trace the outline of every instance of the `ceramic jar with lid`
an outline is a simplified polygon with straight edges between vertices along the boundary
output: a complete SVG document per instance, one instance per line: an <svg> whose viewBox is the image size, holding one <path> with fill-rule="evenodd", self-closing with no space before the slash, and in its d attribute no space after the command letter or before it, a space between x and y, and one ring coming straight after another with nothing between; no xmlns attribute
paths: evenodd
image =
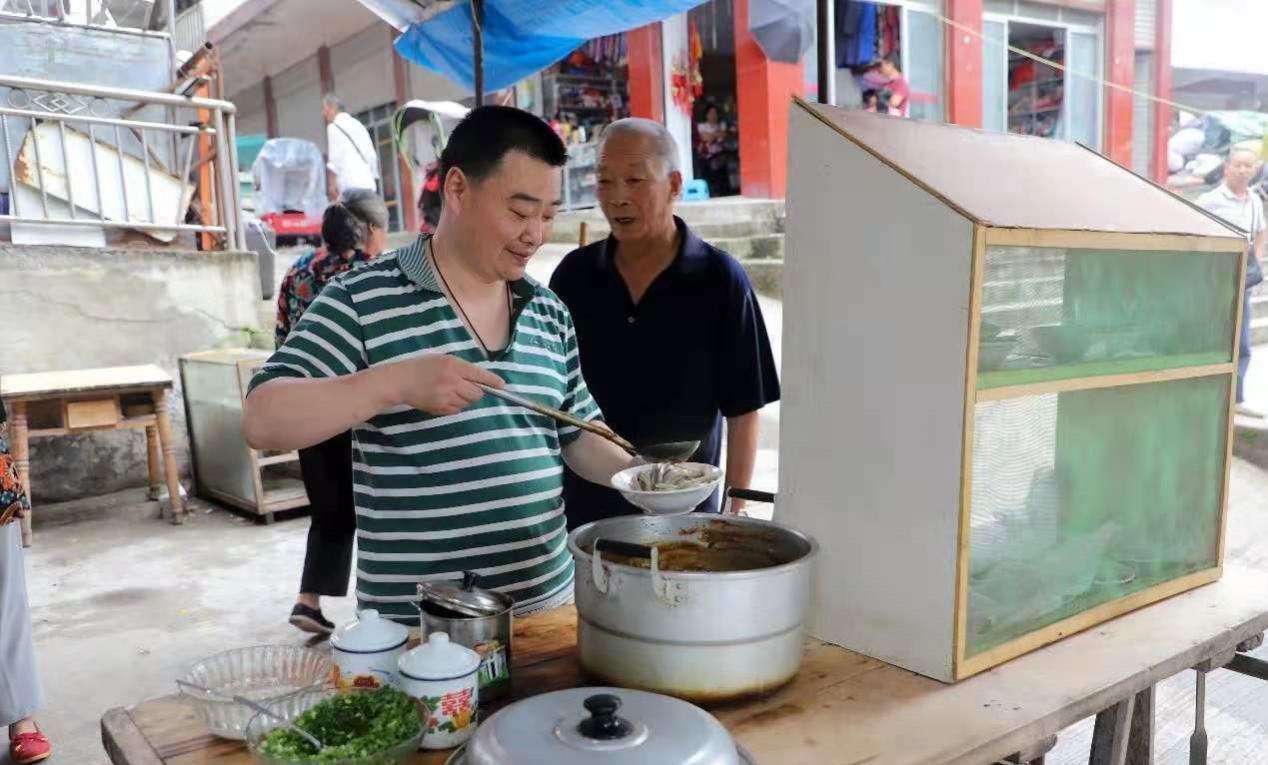
<svg viewBox="0 0 1268 765"><path fill-rule="evenodd" d="M467 742L476 730L476 714L479 699L478 672L482 659L474 650L451 642L447 634L437 632L429 635L426 642L402 655L398 663L399 687L409 695L422 701L430 712L427 731L421 744L423 749L448 749Z"/></svg>
<svg viewBox="0 0 1268 765"><path fill-rule="evenodd" d="M751 757L736 744L724 726L709 713L689 703L660 694L617 688L576 688L537 695L511 704L484 721L465 749L450 761L459 765L513 765L539 763L558 765L686 765L754 765Z"/></svg>
<svg viewBox="0 0 1268 765"><path fill-rule="evenodd" d="M331 635L332 657L338 669L336 684L341 688L356 687L373 688L397 684L398 660L405 651L409 633L408 628L383 617L375 610L360 611L357 619L340 627Z"/></svg>

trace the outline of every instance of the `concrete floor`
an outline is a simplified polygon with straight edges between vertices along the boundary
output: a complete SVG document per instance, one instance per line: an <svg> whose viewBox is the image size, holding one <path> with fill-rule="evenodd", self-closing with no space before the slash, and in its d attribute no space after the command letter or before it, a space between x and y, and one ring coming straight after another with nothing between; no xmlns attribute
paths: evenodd
<svg viewBox="0 0 1268 765"><path fill-rule="evenodd" d="M301 517L262 527L195 499L191 521L179 528L156 519L156 504L145 501L143 489L36 510L36 545L28 551L29 586L40 666L49 704L38 719L57 747L55 762L94 765L107 762L100 745L99 720L105 709L176 691L172 680L194 661L226 648L263 643L303 644L305 637L285 623L297 586L308 522ZM1211 676L1208 698L1208 727L1211 732L1211 762L1241 765L1268 762L1268 685L1220 671ZM1268 560L1268 546L1258 545L1268 531L1268 474L1237 460L1232 487L1229 555ZM1186 673L1161 686L1158 707L1157 763L1168 765L1186 763L1192 712L1192 674ZM775 490L777 477L778 406L763 413L762 449L756 487ZM1066 731L1049 762L1067 765L1085 762L1090 726L1085 722ZM325 603L326 614L338 623L353 617L353 601L339 598ZM762 301L772 340L781 336L782 314L778 301ZM543 279L567 247L547 248L532 270ZM1268 391L1267 368L1254 389ZM0 752L0 765L9 763Z"/></svg>

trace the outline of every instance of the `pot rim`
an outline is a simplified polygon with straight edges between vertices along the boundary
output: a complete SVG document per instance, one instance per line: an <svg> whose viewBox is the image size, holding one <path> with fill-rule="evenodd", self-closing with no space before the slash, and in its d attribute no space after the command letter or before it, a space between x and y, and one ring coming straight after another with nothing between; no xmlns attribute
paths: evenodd
<svg viewBox="0 0 1268 765"><path fill-rule="evenodd" d="M809 548L803 556L789 562L766 568L719 572L699 571L679 571L659 570L659 575L666 580L699 581L733 581L773 576L800 568L816 558L819 552L819 545L814 538L792 527L772 521L740 516L724 516L714 513L693 513L681 517L710 516L701 520L717 519L749 526L774 527L803 541ZM617 516L592 522L574 529L568 536L567 545L574 559L590 566L593 554L582 549L578 541L581 535L597 526L633 516ZM612 566L628 575L650 578L652 574L650 569L616 562L604 557L603 562L605 566Z"/></svg>

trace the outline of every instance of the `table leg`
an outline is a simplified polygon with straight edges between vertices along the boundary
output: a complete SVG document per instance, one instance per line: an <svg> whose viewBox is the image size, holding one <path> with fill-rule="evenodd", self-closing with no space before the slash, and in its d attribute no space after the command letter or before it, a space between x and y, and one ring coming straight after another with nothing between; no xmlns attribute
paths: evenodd
<svg viewBox="0 0 1268 765"><path fill-rule="evenodd" d="M1089 765L1127 765L1128 745L1136 696L1131 696L1112 707L1098 714L1096 719L1089 761Z"/></svg>
<svg viewBox="0 0 1268 765"><path fill-rule="evenodd" d="M157 426L147 426L145 430L147 443L147 452L148 470L150 485L148 499L156 501L161 498L162 484L162 478L160 462L161 458L161 451L157 429Z"/></svg>
<svg viewBox="0 0 1268 765"><path fill-rule="evenodd" d="M185 508L181 496L179 477L175 453L175 446L171 430L170 416L167 407L167 399L165 390L159 389L152 393L155 408L158 436L163 456L165 478L170 500L171 520L173 524L182 524L185 519Z"/></svg>
<svg viewBox="0 0 1268 765"><path fill-rule="evenodd" d="M16 467L19 482L29 502L31 495L29 452L29 439L26 402L14 402L12 406L10 432L12 454ZM21 532L23 547L30 547L33 542L31 515L29 511L21 520Z"/></svg>
<svg viewBox="0 0 1268 765"><path fill-rule="evenodd" d="M1195 711L1195 729L1190 739L1189 756L1189 765L1206 765L1208 758L1208 739L1204 724L1205 710L1206 672L1200 669L1195 672L1196 676Z"/></svg>

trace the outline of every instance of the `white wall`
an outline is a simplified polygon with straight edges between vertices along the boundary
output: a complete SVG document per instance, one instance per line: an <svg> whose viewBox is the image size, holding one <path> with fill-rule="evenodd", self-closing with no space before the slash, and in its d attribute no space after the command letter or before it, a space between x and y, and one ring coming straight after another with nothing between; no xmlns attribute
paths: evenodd
<svg viewBox="0 0 1268 765"><path fill-rule="evenodd" d="M335 91L344 102L348 112L354 114L395 101L395 93L390 30L385 24L376 23L344 40L331 48L331 62Z"/></svg>
<svg viewBox="0 0 1268 765"><path fill-rule="evenodd" d="M265 103L263 86L261 81L233 95L231 99L238 109L237 128L238 135L253 134L267 134L267 114Z"/></svg>
<svg viewBox="0 0 1268 765"><path fill-rule="evenodd" d="M1173 12L1172 66L1176 68L1218 70L1268 75L1268 56L1265 52L1264 34L1268 27L1268 4L1260 0L1174 0Z"/></svg>
<svg viewBox="0 0 1268 765"><path fill-rule="evenodd" d="M279 136L304 138L315 143L325 151L325 126L321 113L322 92L316 55L315 53L272 78L273 93L277 109Z"/></svg>

